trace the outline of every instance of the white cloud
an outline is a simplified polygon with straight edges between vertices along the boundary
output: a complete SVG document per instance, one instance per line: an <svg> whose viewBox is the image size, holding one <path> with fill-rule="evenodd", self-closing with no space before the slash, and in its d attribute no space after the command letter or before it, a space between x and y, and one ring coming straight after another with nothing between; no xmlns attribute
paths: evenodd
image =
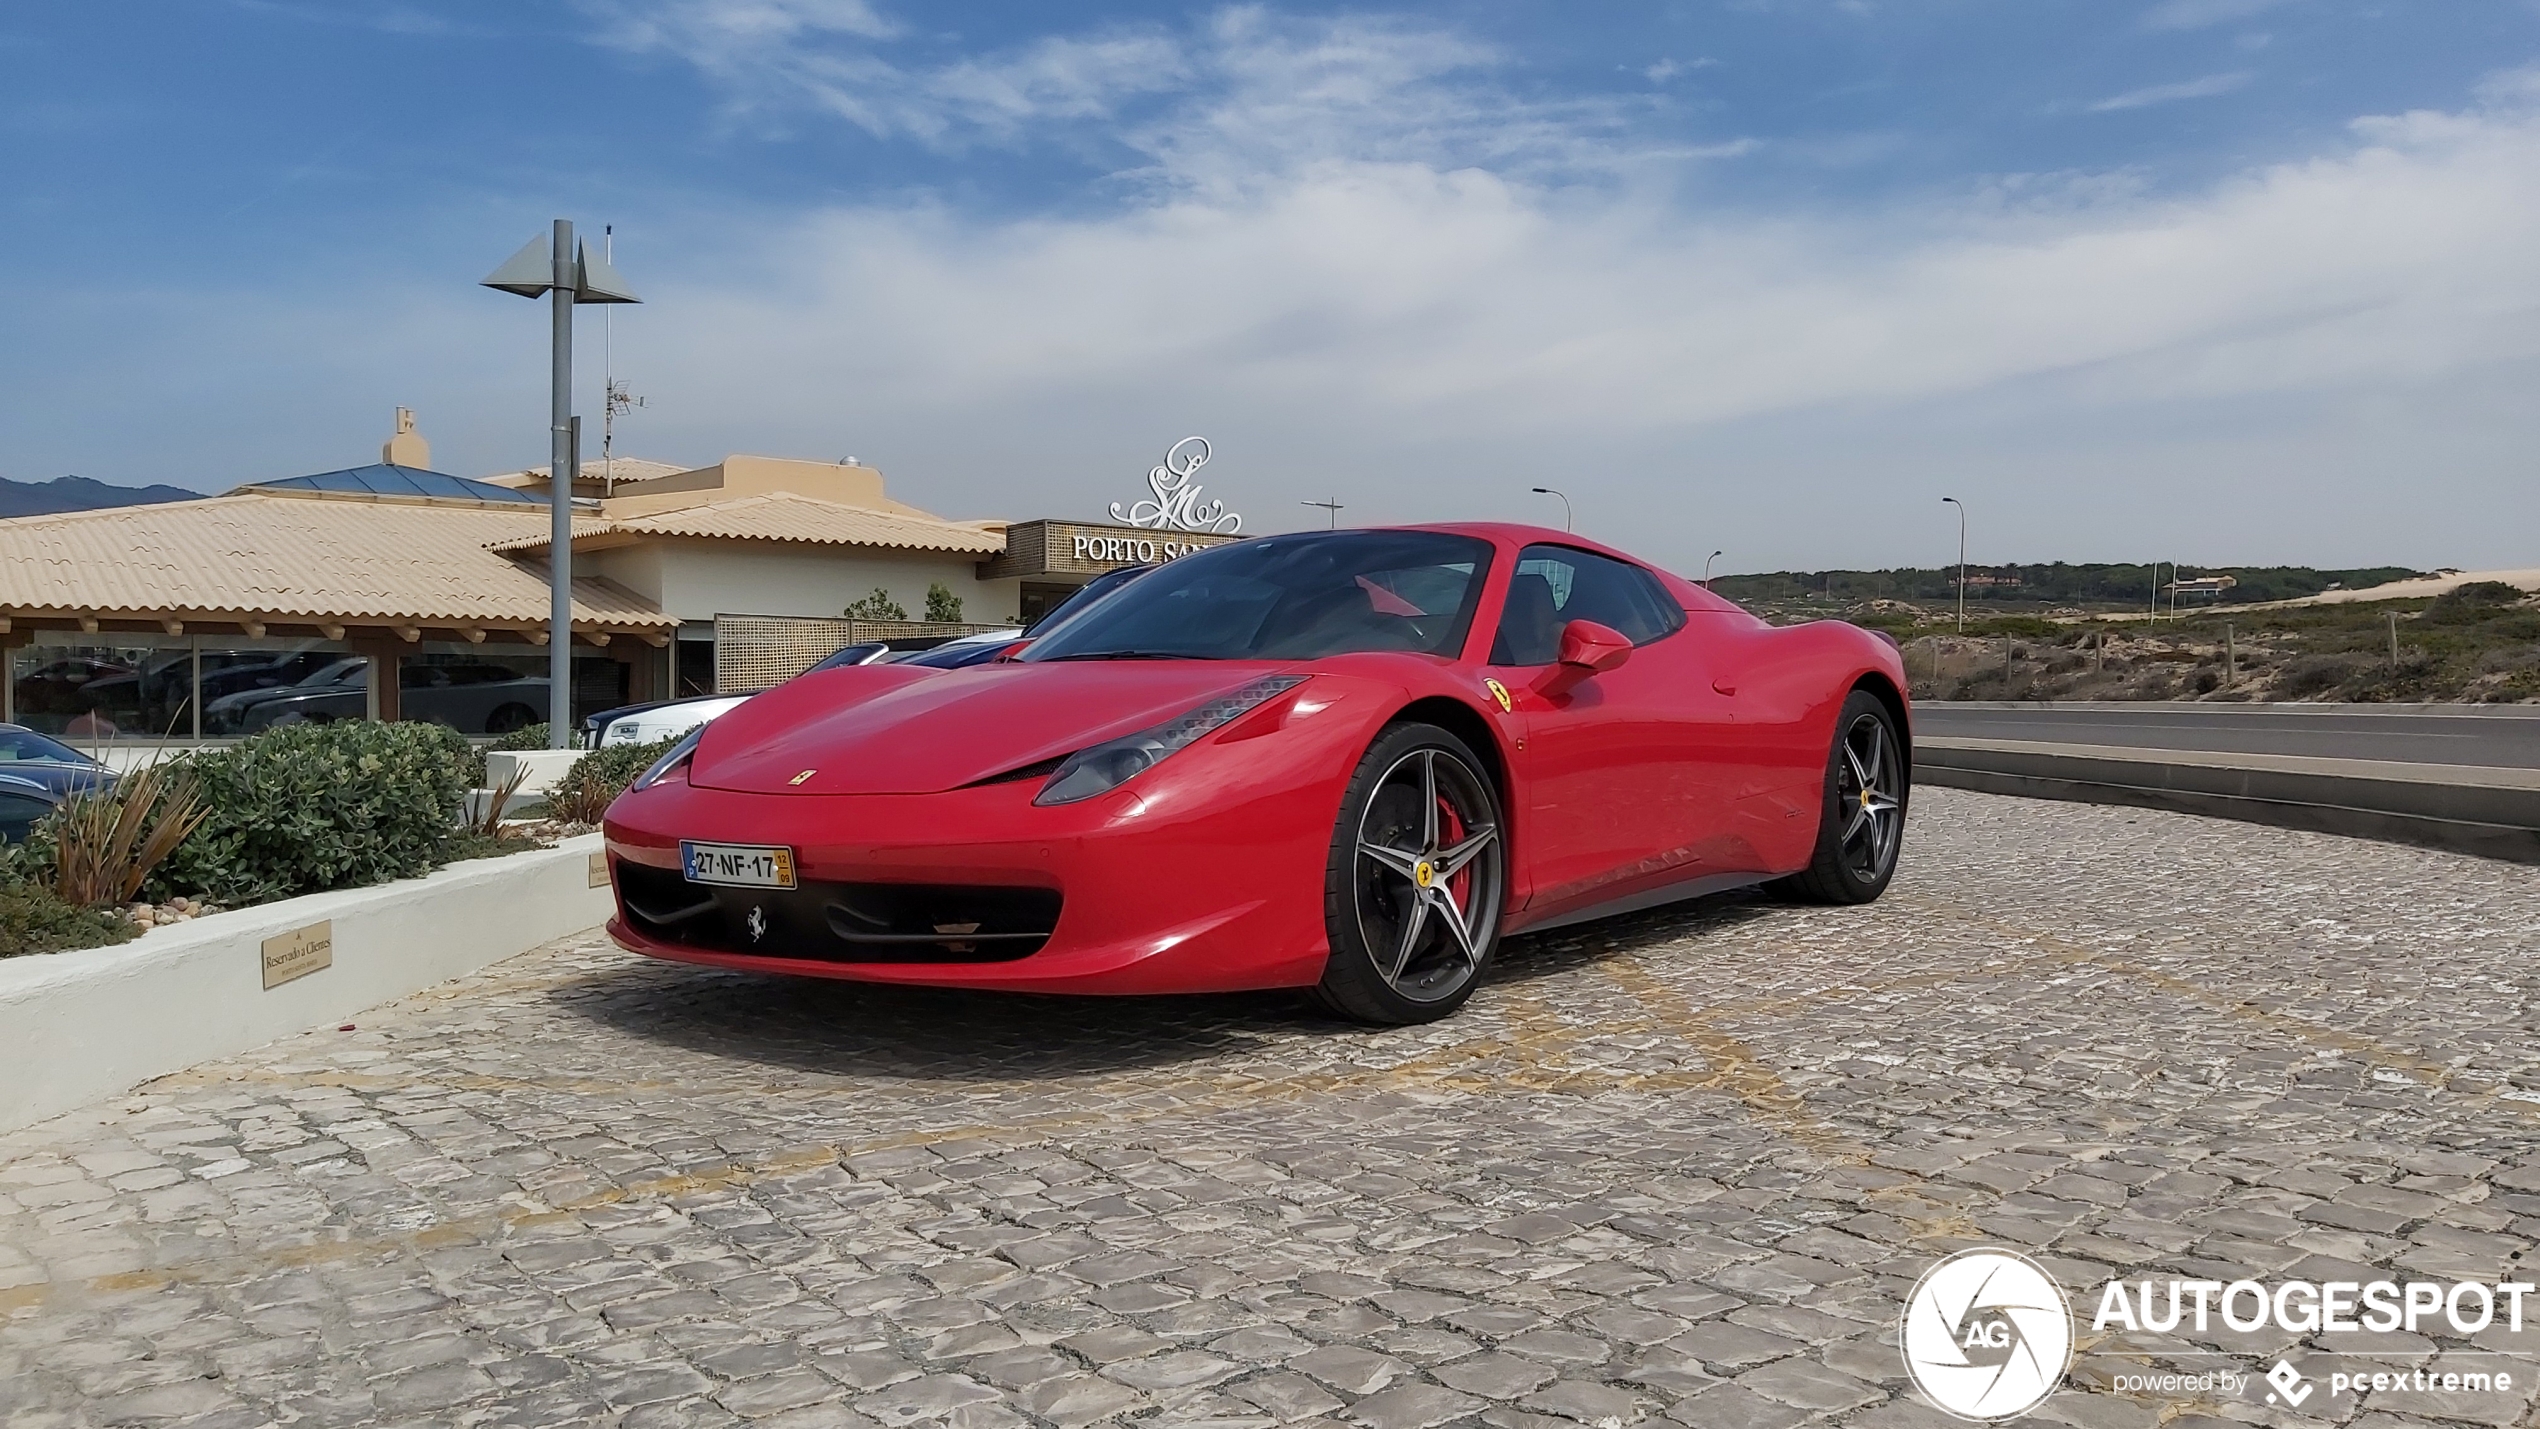
<svg viewBox="0 0 2540 1429"><path fill-rule="evenodd" d="M1991 194L1841 218L1682 210L1627 190L1527 185L1483 168L1325 156L1239 186L1183 189L1104 217L987 222L935 207L851 207L811 215L770 239L770 251L809 255L780 281L742 291L674 281L647 312L649 381L763 445L817 422L852 426L851 449L918 452L935 477L970 471L968 512L1086 508L1115 482L1045 473L1009 491L994 474L1099 447L1107 467L1154 459L1132 437L1208 429L1258 505L1281 508L1336 483L1369 515L1416 515L1443 469L1509 489L1550 452L1595 468L1610 487L1663 503L1666 479L1705 446L1778 430L1782 460L1856 421L1914 428L1947 411L2006 428L2041 429L2060 468L2161 440L2183 410L2226 429L2214 449L2164 465L2219 480L2211 461L2280 462L2251 454L2256 412L2328 404L2301 439L2540 354L2540 279L2526 259L2540 232L2540 122L2518 108L2362 120L2342 152L2249 173L2190 196L2155 197L2125 184L2057 184L2010 204ZM1826 497L1797 485L1738 498L1803 526ZM2277 480L2260 505L2286 501L2351 451ZM2058 539L2092 541L2136 518L2112 513ZM2108 421L2120 433L2092 453L2071 437ZM1899 458L1873 439L1854 459L1877 466ZM1862 529L1851 554L1877 559L1878 534ZM2455 537L2476 543L2485 523L2455 517ZM2389 532L2371 523L2347 534L2357 549Z"/></svg>
<svg viewBox="0 0 2540 1429"><path fill-rule="evenodd" d="M1491 82L1507 56L1448 27L1373 14L1294 19L1257 5L1226 6L1190 29L1128 28L1046 37L1025 46L934 65L895 55L893 22L858 0L578 0L603 21L602 43L688 62L721 85L737 111L823 111L884 138L909 138L946 150L1092 139L1115 147L1128 175L1172 187L1242 188L1262 176L1338 159L1483 165L1514 174L1602 172L1745 152L1735 136L1710 144L1644 145L1626 139L1647 97L1525 98Z"/></svg>
<svg viewBox="0 0 2540 1429"><path fill-rule="evenodd" d="M2197 79L2141 88L2088 104L2084 108L2091 113L2116 112L2186 100L2219 96L2245 87L2253 76L2247 70L2205 76Z"/></svg>
<svg viewBox="0 0 2540 1429"><path fill-rule="evenodd" d="M1111 209L1016 218L897 198L789 214L672 204L620 227L622 265L649 302L616 315L617 369L655 402L620 430L622 452L708 460L728 450L877 458L908 498L963 516L1094 515L1191 430L1219 441L1210 487L1267 529L1323 519L1293 503L1338 494L1352 520L1537 515L1528 485L1569 489L1586 530L1691 566L1724 545L1728 568L1937 559L1943 492L1977 506L1978 557L2528 565L2528 451L2540 443L2540 268L2540 79L2501 75L2467 108L2366 117L2323 153L2178 193L2126 172L2013 176L1966 193L1861 207L1747 208L1642 176L1656 150L1615 103L1540 103L1507 92L1497 55L1450 32L1385 20L1297 22L1236 10L1198 29L1075 36L947 67L892 66L870 122L967 143L1026 133L1043 113L1080 113L1152 182L1115 187ZM275 422L237 387L347 414L335 447L272 458L276 471L344 464L394 402L419 406L450 469L475 472L542 459L541 328L496 298L463 305L437 287L388 320L368 288L254 300L162 325L146 370L200 374L201 391L143 416L173 424L194 411L239 452L308 424ZM65 453L134 417L98 409L83 372L8 364L27 413L59 412ZM18 349L117 323L69 309ZM324 354L305 368L237 370L236 352ZM833 29L813 57L844 65L866 42ZM98 476L164 480L165 470L90 468Z"/></svg>

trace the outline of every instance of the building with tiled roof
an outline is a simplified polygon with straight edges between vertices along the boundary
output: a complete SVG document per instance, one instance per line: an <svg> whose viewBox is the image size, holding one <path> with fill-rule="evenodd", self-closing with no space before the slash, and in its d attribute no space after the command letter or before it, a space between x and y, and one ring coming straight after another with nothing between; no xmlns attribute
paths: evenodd
<svg viewBox="0 0 2540 1429"><path fill-rule="evenodd" d="M79 738L180 740L244 734L285 720L360 717L439 719L472 734L497 733L546 717L551 523L546 471L532 468L475 481L431 470L429 447L402 409L397 432L374 465L260 482L199 500L0 520L0 718ZM734 455L704 468L619 457L614 481L585 468L575 480L573 534L574 707L579 714L647 698L764 687L854 639L1004 626L1032 617L1101 569L1153 556L1115 527L1063 527L1115 537L1094 545L1039 522L953 521L891 497L871 466ZM922 619L876 622L877 608Z"/></svg>

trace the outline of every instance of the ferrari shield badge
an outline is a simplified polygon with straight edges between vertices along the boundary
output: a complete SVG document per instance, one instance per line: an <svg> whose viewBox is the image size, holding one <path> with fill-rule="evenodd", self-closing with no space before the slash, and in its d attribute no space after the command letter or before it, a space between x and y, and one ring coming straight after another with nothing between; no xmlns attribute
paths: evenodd
<svg viewBox="0 0 2540 1429"><path fill-rule="evenodd" d="M1494 678L1486 678L1484 684L1503 712L1511 712L1512 704L1510 695L1505 686Z"/></svg>

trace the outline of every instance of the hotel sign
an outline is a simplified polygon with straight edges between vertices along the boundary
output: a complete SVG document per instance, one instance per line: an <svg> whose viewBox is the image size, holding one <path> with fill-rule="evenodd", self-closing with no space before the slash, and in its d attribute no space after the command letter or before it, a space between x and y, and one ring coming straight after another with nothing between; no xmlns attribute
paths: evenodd
<svg viewBox="0 0 2540 1429"><path fill-rule="evenodd" d="M1146 564L1169 560L1202 548L1201 544L1181 540L1112 536L1083 532L1072 534L1071 559L1115 566L1129 564Z"/></svg>
<svg viewBox="0 0 2540 1429"><path fill-rule="evenodd" d="M1211 448L1205 437L1186 437L1169 449L1165 460L1148 474L1151 497L1134 503L1124 510L1120 503L1111 503L1110 514L1114 520L1138 528L1227 535L1240 534L1243 517L1226 509L1223 500L1200 505L1198 499L1202 487L1192 479L1211 458Z"/></svg>
<svg viewBox="0 0 2540 1429"><path fill-rule="evenodd" d="M1078 583L1122 566L1163 562L1238 538L1230 535L1162 531L1100 524L1043 520L1015 523L1007 529L1007 551L980 564L979 579L1013 578Z"/></svg>

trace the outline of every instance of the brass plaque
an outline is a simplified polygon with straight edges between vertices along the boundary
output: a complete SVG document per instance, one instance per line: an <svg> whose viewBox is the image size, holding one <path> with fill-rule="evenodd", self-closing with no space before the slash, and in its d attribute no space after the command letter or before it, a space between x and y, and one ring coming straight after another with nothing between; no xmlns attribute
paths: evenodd
<svg viewBox="0 0 2540 1429"><path fill-rule="evenodd" d="M587 876L588 880L587 886L593 888L607 887L610 883L610 870L606 854L602 852L593 852L589 857Z"/></svg>
<svg viewBox="0 0 2540 1429"><path fill-rule="evenodd" d="M331 966L332 960L331 920L316 923L264 940L261 946L263 985L267 990Z"/></svg>

